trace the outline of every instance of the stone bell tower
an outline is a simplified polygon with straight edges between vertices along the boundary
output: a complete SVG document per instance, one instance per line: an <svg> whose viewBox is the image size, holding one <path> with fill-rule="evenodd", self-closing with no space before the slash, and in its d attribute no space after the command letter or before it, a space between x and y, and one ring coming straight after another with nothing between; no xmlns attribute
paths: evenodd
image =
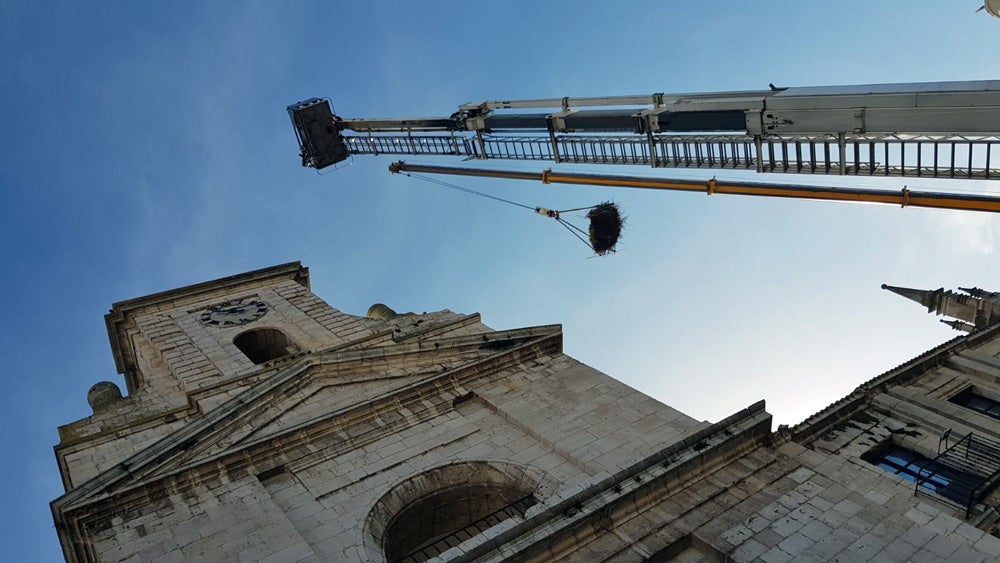
<svg viewBox="0 0 1000 563"><path fill-rule="evenodd" d="M87 395L95 415L60 428L62 442L56 449L65 487L70 490L113 467L194 419L201 417L255 382L264 367L287 363L310 350L327 348L370 333L371 320L345 315L310 294L308 270L295 262L113 304L105 319L117 370L124 375L128 395L125 399L115 384L101 381Z"/></svg>
<svg viewBox="0 0 1000 563"><path fill-rule="evenodd" d="M558 324L495 332L475 315L441 312L399 315L385 305L373 306L367 317L351 316L332 307L310 292L308 270L296 262L116 303L105 318L113 354L128 389L125 397L112 382L97 383L89 395L94 415L61 427L56 453L66 492L51 505L66 558L71 561L136 561L245 560L292 561L423 561L463 543L468 551L491 539L480 530L511 525L554 506L707 426L562 354L562 333Z"/></svg>

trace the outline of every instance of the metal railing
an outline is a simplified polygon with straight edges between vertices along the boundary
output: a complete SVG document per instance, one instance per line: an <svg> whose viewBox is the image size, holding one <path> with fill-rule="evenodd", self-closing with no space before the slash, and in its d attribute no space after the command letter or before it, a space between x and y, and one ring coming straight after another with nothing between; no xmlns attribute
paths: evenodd
<svg viewBox="0 0 1000 563"><path fill-rule="evenodd" d="M523 518L526 511L538 502L533 495L528 495L515 501L504 507L467 525L461 529L440 537L436 537L426 541L393 563L421 563L439 555L493 526L511 518Z"/></svg>
<svg viewBox="0 0 1000 563"><path fill-rule="evenodd" d="M948 445L949 431L942 436L944 450L939 443L939 454L934 459L927 462L916 477L915 486L916 493L935 497L949 504L965 510L966 518L970 517L976 504L994 490L1000 482L1000 442L970 433L953 444Z"/></svg>
<svg viewBox="0 0 1000 563"><path fill-rule="evenodd" d="M922 135L865 135L751 136L740 134L696 135L548 135L540 134L464 136L460 133L445 135L415 135L402 133L344 137L351 154L453 155L467 158L565 162L573 163L642 165L660 168L746 169L772 173L983 179L1000 179L1000 136Z"/></svg>

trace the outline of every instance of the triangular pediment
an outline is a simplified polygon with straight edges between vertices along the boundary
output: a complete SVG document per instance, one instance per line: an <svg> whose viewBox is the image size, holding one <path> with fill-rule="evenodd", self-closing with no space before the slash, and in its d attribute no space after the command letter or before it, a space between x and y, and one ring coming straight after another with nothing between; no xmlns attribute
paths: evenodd
<svg viewBox="0 0 1000 563"><path fill-rule="evenodd" d="M561 326L551 325L521 329L454 336L435 334L434 329L380 341L371 340L364 346L349 345L304 355L274 369L274 373L247 388L227 402L198 417L165 438L53 501L54 512L64 514L130 491L147 490L157 483L193 471L217 471L230 459L244 457L240 453L271 448L286 453L305 440L327 436L349 448L353 440L368 439L373 432L393 432L407 422L407 413L448 409L475 378L492 376L539 356L561 352Z"/></svg>
<svg viewBox="0 0 1000 563"><path fill-rule="evenodd" d="M190 449L178 462L186 465L204 462L244 445L274 439L329 418L330 413L345 412L358 405L366 404L439 375L471 361L482 359L487 355L469 352L465 357L434 360L430 358L414 364L400 357L398 362L385 361L384 370L374 369L370 366L355 370L338 369L338 363L321 363L304 370L298 382L288 388L257 399L259 409L242 419L242 426L234 424L227 427L225 435Z"/></svg>

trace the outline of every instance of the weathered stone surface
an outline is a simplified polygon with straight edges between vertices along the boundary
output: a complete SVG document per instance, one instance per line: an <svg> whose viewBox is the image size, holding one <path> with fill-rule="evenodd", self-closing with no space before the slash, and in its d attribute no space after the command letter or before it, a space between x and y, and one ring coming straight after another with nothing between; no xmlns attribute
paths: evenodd
<svg viewBox="0 0 1000 563"><path fill-rule="evenodd" d="M934 457L942 428L952 428L952 443L970 432L1000 441L1000 422L949 400L973 386L982 396L1000 398L993 362L1000 351L999 327L945 345L870 381L797 427L772 432L762 403L713 424L696 421L562 354L560 326L494 331L477 317L449 312L361 317L339 312L308 291L308 273L297 262L116 304L107 318L116 362L126 376L128 397L100 402L92 417L63 426L56 451L67 493L52 503L57 527L70 561L379 561L414 553L417 560L454 561L639 561L643 560L826 561L997 560L1000 541L994 534L996 494L981 499L973 518L933 494L914 496L914 484L873 465L880 449L892 444ZM278 331L287 353L257 364L234 340L255 327ZM239 303L258 302L256 313L242 320Z"/></svg>

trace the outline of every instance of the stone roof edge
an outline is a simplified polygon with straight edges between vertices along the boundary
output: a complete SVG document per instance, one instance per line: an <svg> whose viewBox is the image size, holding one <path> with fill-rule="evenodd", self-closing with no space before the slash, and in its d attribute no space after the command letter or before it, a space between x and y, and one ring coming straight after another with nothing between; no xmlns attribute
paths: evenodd
<svg viewBox="0 0 1000 563"><path fill-rule="evenodd" d="M792 439L797 441L811 437L823 431L829 426L845 418L864 405L873 393L891 385L904 383L907 378L913 378L942 363L945 358L959 351L974 346L983 340L993 339L1000 330L1000 323L967 335L961 335L932 348L913 358L862 383L847 395L838 400L791 428L779 428L778 433L790 433Z"/></svg>

